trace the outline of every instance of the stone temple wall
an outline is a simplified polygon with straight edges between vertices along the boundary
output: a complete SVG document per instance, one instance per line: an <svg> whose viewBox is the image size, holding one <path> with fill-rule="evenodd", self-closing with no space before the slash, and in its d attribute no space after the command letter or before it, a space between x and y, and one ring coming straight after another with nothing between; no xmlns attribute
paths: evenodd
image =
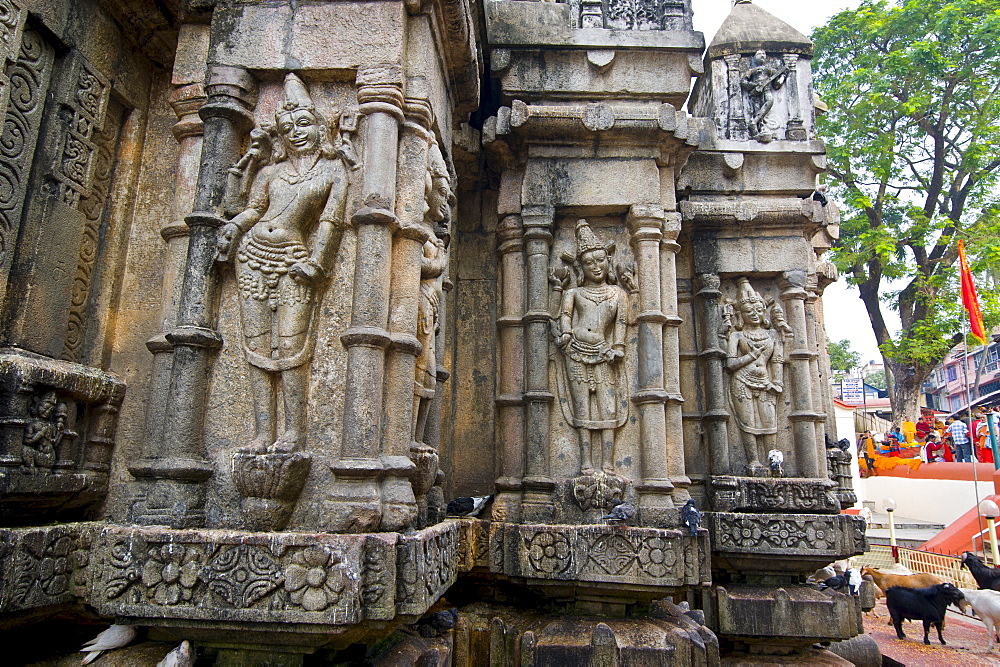
<svg viewBox="0 0 1000 667"><path fill-rule="evenodd" d="M831 418L821 294L837 273L822 257L837 237L838 211L816 188L826 160L814 129L809 40L751 3L739 3L710 45L691 27L691 0L533 2L444 0L234 1L0 0L0 318L0 629L14 632L67 618L144 626L151 640L191 640L204 659L232 665L260 659L298 665L306 654L398 664L717 662L749 652L807 653L816 641L846 640L861 632L859 599L812 589L805 580L817 567L864 550L863 523L839 512L854 503L842 453L828 446Z"/></svg>

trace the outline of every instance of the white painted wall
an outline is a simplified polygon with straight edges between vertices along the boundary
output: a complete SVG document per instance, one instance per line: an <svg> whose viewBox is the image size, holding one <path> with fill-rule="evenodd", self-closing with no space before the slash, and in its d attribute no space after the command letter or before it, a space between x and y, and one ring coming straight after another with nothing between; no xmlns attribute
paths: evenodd
<svg viewBox="0 0 1000 667"><path fill-rule="evenodd" d="M864 479L855 479L855 489L859 497L875 501L875 511L884 511L882 500L886 497L892 497L897 503L896 516L897 521L904 519L919 519L947 525L978 504L973 481L947 480L932 480L877 476ZM994 493L994 486L992 480L978 482L980 500Z"/></svg>

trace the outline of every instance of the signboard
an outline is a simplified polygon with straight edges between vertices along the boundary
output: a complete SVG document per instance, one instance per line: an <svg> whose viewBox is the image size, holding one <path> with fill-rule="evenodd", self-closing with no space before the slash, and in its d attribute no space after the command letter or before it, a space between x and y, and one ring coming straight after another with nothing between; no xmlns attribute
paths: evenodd
<svg viewBox="0 0 1000 667"><path fill-rule="evenodd" d="M843 402L851 404L860 404L864 403L864 386L862 378L843 378L841 382L841 396Z"/></svg>

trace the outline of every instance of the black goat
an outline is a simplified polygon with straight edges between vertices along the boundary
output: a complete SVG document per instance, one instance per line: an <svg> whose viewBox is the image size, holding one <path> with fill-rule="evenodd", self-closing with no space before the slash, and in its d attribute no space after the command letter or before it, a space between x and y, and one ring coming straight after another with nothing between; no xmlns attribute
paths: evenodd
<svg viewBox="0 0 1000 667"><path fill-rule="evenodd" d="M927 588L909 588L894 586L885 591L886 601L893 625L899 639L904 639L905 635L902 629L902 620L919 620L923 622L925 644L931 644L928 637L931 624L936 627L940 643L945 646L942 631L947 605L955 604L964 599L963 593L952 584L943 583Z"/></svg>
<svg viewBox="0 0 1000 667"><path fill-rule="evenodd" d="M990 589L1000 591L1000 568L987 566L983 562L980 558L971 552L965 551L962 557L962 565L968 569L976 581L979 589Z"/></svg>

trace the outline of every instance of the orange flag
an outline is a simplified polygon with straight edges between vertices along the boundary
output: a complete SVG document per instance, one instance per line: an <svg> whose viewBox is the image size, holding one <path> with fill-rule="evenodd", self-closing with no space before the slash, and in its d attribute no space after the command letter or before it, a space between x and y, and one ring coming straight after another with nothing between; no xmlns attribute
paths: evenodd
<svg viewBox="0 0 1000 667"><path fill-rule="evenodd" d="M987 342L984 329L984 324L976 290L966 257L963 240L958 240L958 250L960 262L961 292L963 305L969 313L970 323L970 334L982 344Z"/></svg>

